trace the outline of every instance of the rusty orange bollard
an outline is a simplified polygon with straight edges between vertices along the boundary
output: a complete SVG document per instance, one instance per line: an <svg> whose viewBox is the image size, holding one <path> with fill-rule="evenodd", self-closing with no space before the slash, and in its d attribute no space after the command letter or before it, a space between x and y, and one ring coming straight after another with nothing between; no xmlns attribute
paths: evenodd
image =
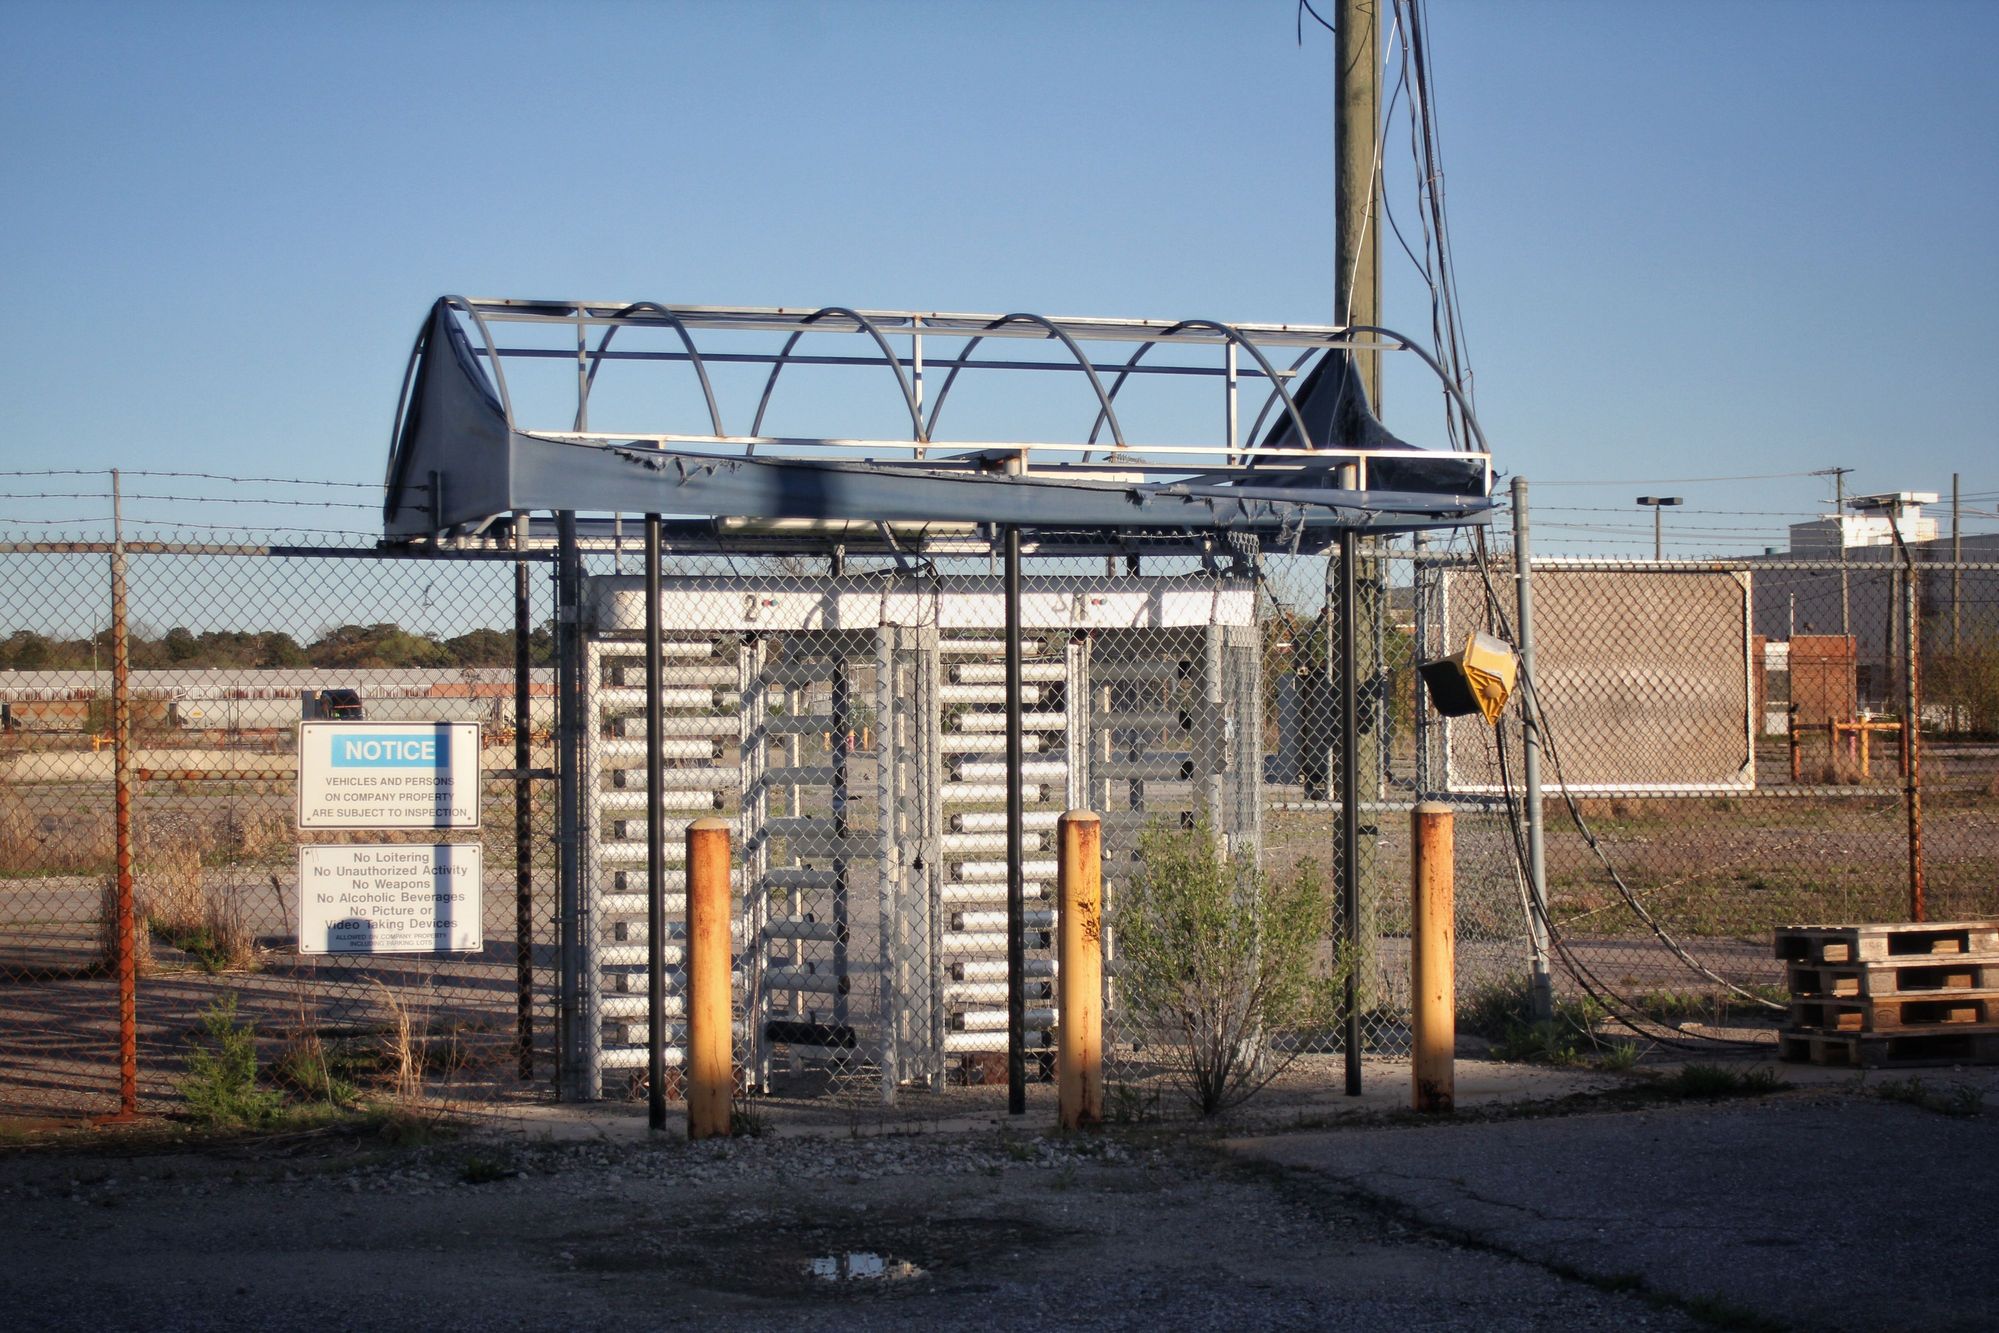
<svg viewBox="0 0 1999 1333"><path fill-rule="evenodd" d="M1450 1112L1454 1107L1455 988L1454 983L1454 837L1452 809L1440 802L1422 802L1412 810L1412 964L1413 1016L1412 1107L1419 1112Z"/></svg>
<svg viewBox="0 0 1999 1333"><path fill-rule="evenodd" d="M730 823L713 817L694 821L686 831L687 931L686 971L688 998L686 1058L688 1129L690 1140L728 1135L731 1131L731 1098L733 1078L732 1023L732 965L730 867Z"/></svg>
<svg viewBox="0 0 1999 1333"><path fill-rule="evenodd" d="M1058 981L1057 1048L1058 1113L1060 1128L1070 1131L1103 1123L1102 1033L1101 820L1089 810L1070 810L1058 820L1058 860L1057 977Z"/></svg>

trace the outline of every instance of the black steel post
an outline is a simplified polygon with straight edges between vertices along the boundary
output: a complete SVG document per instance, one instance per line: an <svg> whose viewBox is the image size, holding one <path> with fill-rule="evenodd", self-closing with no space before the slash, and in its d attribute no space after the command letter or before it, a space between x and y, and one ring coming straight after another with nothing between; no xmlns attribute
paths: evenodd
<svg viewBox="0 0 1999 1333"><path fill-rule="evenodd" d="M650 513L645 519L645 579L646 599L645 632L648 915L648 1127L656 1133L666 1126L665 1051L665 917L663 776L661 702L662 651L661 628L661 517Z"/></svg>
<svg viewBox="0 0 1999 1333"><path fill-rule="evenodd" d="M558 1076L565 1095L580 1100L598 1095L586 1063L595 1039L590 1027L596 1016L589 1005L583 973L585 930L582 876L581 777L586 731L580 714L582 694L580 624L581 563L574 512L564 511L557 514L556 637L558 681L557 748L558 781L557 812L558 897L561 994L559 1017Z"/></svg>
<svg viewBox="0 0 1999 1333"><path fill-rule="evenodd" d="M1345 947L1343 1035L1346 1095L1357 1096L1361 1094L1361 1029L1358 969L1362 955L1360 932L1361 904L1360 826L1356 638L1356 580L1357 536L1351 528L1342 532L1339 541L1340 576L1338 609L1341 719L1339 784L1340 788L1343 934Z"/></svg>
<svg viewBox="0 0 1999 1333"><path fill-rule="evenodd" d="M518 1077L524 1081L533 1079L533 876L531 758L531 666L530 565L524 557L515 566L514 665L514 698L513 702L516 889L516 1031ZM525 557L528 534L528 515L517 516L513 531L516 550Z"/></svg>
<svg viewBox="0 0 1999 1333"><path fill-rule="evenodd" d="M1007 932L1008 1078L1009 1113L1025 1114L1025 1055L1024 824L1021 616L1021 550L1019 526L1010 523L1004 527L1005 687L1005 718L1007 829Z"/></svg>

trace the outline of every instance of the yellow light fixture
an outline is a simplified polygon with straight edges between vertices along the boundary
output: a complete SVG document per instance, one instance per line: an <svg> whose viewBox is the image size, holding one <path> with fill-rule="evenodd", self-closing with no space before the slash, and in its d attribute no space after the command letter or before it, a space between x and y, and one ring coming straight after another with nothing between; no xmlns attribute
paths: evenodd
<svg viewBox="0 0 1999 1333"><path fill-rule="evenodd" d="M1475 631L1459 653L1421 665L1419 671L1435 709L1449 718L1480 713L1489 724L1495 723L1512 691L1517 676L1518 658L1511 645L1495 636Z"/></svg>

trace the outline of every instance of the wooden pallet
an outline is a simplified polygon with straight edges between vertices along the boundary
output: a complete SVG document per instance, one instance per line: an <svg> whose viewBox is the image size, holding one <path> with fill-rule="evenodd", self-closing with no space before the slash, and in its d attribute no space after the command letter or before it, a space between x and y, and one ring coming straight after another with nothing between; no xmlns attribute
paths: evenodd
<svg viewBox="0 0 1999 1333"><path fill-rule="evenodd" d="M1958 1026L1990 1027L1999 1032L1999 991L1909 996L1878 996L1855 998L1792 998L1789 1016L1794 1027L1826 1033L1869 1033L1912 1030L1919 1031Z"/></svg>
<svg viewBox="0 0 1999 1333"><path fill-rule="evenodd" d="M1949 995L1962 991L1999 991L1999 955L1973 955L1942 962L1932 956L1916 961L1886 961L1820 965L1791 964L1787 969L1789 990L1794 998L1847 998L1889 996Z"/></svg>
<svg viewBox="0 0 1999 1333"><path fill-rule="evenodd" d="M1831 964L1921 958L1946 959L1959 956L1999 954L1999 921L1940 923L1895 923L1778 927L1774 932L1774 956L1783 961L1810 964Z"/></svg>
<svg viewBox="0 0 1999 1333"><path fill-rule="evenodd" d="M1816 1032L1786 1032L1779 1034L1779 1056L1781 1060L1833 1066L1884 1068L1972 1064L1999 1064L1999 1028L1974 1029L1891 1034L1840 1034Z"/></svg>

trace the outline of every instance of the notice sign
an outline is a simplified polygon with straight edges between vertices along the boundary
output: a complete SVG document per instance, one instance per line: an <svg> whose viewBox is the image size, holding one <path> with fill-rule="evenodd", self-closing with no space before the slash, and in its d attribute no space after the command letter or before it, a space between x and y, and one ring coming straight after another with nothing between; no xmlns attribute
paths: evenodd
<svg viewBox="0 0 1999 1333"><path fill-rule="evenodd" d="M299 947L301 954L367 954L475 951L482 949L482 849L476 844L444 845L307 845L299 848Z"/></svg>
<svg viewBox="0 0 1999 1333"><path fill-rule="evenodd" d="M298 746L298 828L308 829L477 829L480 823L481 769L480 726L475 722L301 722Z"/></svg>

